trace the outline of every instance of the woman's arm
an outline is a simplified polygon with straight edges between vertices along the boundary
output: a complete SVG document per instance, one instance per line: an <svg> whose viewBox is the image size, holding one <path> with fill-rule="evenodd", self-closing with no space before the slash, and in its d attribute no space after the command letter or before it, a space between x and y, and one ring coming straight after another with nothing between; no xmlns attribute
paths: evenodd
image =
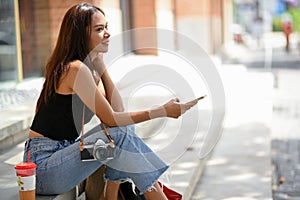
<svg viewBox="0 0 300 200"><path fill-rule="evenodd" d="M93 62L95 69L100 77L101 77L101 81L100 81L98 86L101 89L105 88L104 89L106 97L111 106L113 110L118 112L122 112L124 111L124 107L122 99L118 90L112 80L106 68L105 64L103 60L103 55L104 54L100 53L96 55L94 55ZM103 88L100 87L104 86L103 87Z"/></svg>
<svg viewBox="0 0 300 200"><path fill-rule="evenodd" d="M105 89L106 97L110 104L113 110L117 112L122 112L124 111L124 107L122 99L118 90L112 80L107 70L105 70L101 77L104 88Z"/></svg>
<svg viewBox="0 0 300 200"><path fill-rule="evenodd" d="M81 62L77 61L77 62L72 63L68 72L68 75L72 81L70 81L69 85L76 94L78 94L81 99L97 116L103 123L109 126L122 126L141 122L156 118L163 117L168 117L177 118L187 111L189 109L197 103L183 104L179 103L178 99L174 99L163 105L152 109L134 112L118 112L114 110L108 101L98 89L96 85L91 72L88 67Z"/></svg>
<svg viewBox="0 0 300 200"><path fill-rule="evenodd" d="M93 74L93 75L96 80L96 82L98 89L102 95L106 98L112 107L113 110L119 112L123 112L124 110L124 108L122 100L118 90L113 82L110 77L108 73L106 71L108 77L106 78L101 79L101 78L97 72L95 70Z"/></svg>

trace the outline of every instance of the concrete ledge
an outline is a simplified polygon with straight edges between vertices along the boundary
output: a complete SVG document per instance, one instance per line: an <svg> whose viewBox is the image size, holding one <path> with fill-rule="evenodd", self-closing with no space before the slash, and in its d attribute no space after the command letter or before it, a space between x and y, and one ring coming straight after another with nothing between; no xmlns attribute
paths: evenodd
<svg viewBox="0 0 300 200"><path fill-rule="evenodd" d="M24 141L27 135L26 132L28 132L30 126L33 118L35 106L34 108L34 102L26 102L26 103L19 105L8 110L5 110L1 111L0 116L1 120L0 125L0 152L5 150L14 146L22 141Z"/></svg>
<svg viewBox="0 0 300 200"><path fill-rule="evenodd" d="M27 138L27 133L29 129L27 128L23 130L19 130L18 132L11 134L10 134L6 137L2 139L0 139L0 152L2 152L6 151L12 147L18 144L23 141ZM0 132L2 131L0 128Z"/></svg>
<svg viewBox="0 0 300 200"><path fill-rule="evenodd" d="M76 189L74 189L70 191L59 195L55 195L47 196L38 195L36 196L36 200L75 200L76 198Z"/></svg>
<svg viewBox="0 0 300 200"><path fill-rule="evenodd" d="M197 166L195 168L192 177L189 182L189 187L187 187L184 193L184 199L186 199L188 200L192 198L193 193L196 188L196 187L202 176L202 174L205 168L208 157L207 157L204 159L200 160Z"/></svg>
<svg viewBox="0 0 300 200"><path fill-rule="evenodd" d="M38 195L36 196L36 200L85 200L85 194L83 191L80 195L79 192L77 191L79 191L77 187L69 191L62 194L56 195L47 195L49 196Z"/></svg>

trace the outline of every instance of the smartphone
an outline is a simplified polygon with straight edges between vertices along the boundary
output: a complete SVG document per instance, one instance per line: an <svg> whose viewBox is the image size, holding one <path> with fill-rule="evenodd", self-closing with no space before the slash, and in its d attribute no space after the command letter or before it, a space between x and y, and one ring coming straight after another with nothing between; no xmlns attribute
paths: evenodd
<svg viewBox="0 0 300 200"><path fill-rule="evenodd" d="M202 99L206 97L208 95L204 95L204 96L199 97L193 100L186 103L187 104L191 103L195 101L197 102Z"/></svg>

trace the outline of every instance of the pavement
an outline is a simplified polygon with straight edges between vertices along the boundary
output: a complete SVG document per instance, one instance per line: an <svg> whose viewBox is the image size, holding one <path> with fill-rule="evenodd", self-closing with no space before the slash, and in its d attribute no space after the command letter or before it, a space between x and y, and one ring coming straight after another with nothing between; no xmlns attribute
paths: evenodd
<svg viewBox="0 0 300 200"><path fill-rule="evenodd" d="M234 101L228 97L236 93L227 91L228 103L235 102L235 109L241 111L234 116L232 109L227 110L222 137L211 156L207 161L200 180L197 185L192 196L191 200L214 199L243 200L264 199L287 200L300 200L300 194L299 164L300 154L299 114L300 103L299 87L300 81L298 40L295 39L290 52L284 51L284 41L280 33L266 34L264 40L267 45L264 49L253 46L235 45L231 44L226 47L228 54L223 61L228 64L242 64L245 68L245 76L239 79L235 84L246 83L246 77L249 77L248 87L242 84L238 93L232 98L238 98ZM230 84L224 79L225 88L235 89L234 83ZM260 81L253 77L270 76ZM251 74L254 75L251 80Z"/></svg>
<svg viewBox="0 0 300 200"><path fill-rule="evenodd" d="M224 124L220 124L223 128L222 135L213 151L207 157L200 159L197 155L205 139L198 135L205 135L209 126L211 115L210 98L204 100L198 107L187 114L187 118L198 118L201 122L191 141L187 135L178 133L178 121L170 120L158 120L140 125L138 132L152 148L156 150L171 166L166 176L162 176L162 181L172 188L182 193L185 200L216 199L239 199L243 200L254 199L299 199L297 187L299 164L299 135L296 124L299 116L297 89L297 70L294 66L283 70L279 67L272 69L273 55L279 55L273 59L282 59L292 54L285 54L277 46L271 53L271 66L269 62L270 51L262 56L256 50L229 44L231 58L227 55L228 60L216 60L216 66L223 82L226 98L226 113ZM0 193L1 199L14 200L19 198L13 165L21 161L24 139L33 115L35 102L42 83L42 78L35 78L16 85L0 86L0 104L4 105L1 109L0 150ZM130 64L130 62L144 61L149 58L138 56L132 56L125 59L123 63ZM251 56L254 61L261 60L255 67L247 65L250 61L244 61ZM170 136L175 133L174 144L178 148L170 147ZM156 127L163 128L159 132L158 136L150 135ZM155 101L155 104L165 100L170 96L166 95ZM292 96L286 91L292 87L294 91ZM15 98L14 92L27 98ZM296 60L296 53L286 60ZM281 150L283 145L290 146L285 151ZM135 106L150 106L148 102ZM290 193L285 189L297 188ZM142 91L139 95L147 93ZM91 125L97 123L96 119ZM31 96L27 94L35 94Z"/></svg>
<svg viewBox="0 0 300 200"><path fill-rule="evenodd" d="M272 98L273 76L271 73L265 72L249 71L244 65L223 65L221 75L223 79L225 90L227 105L226 114L222 136L215 149L209 157L203 170L202 176L195 189L192 196L191 200L215 200L224 199L229 200L268 199L272 199L271 179L272 169L271 165L270 148L271 123L272 111Z"/></svg>
<svg viewBox="0 0 300 200"><path fill-rule="evenodd" d="M278 199L300 199L300 150L300 135L299 128L300 114L300 96L298 87L300 83L300 70L290 70L284 69L276 72L277 80L278 83L274 93L274 110L272 128L272 159L275 173L273 175L273 185L274 197Z"/></svg>

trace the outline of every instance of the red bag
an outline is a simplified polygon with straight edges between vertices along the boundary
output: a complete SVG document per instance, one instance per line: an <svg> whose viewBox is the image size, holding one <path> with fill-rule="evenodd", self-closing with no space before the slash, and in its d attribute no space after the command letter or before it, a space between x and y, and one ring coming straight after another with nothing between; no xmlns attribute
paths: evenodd
<svg viewBox="0 0 300 200"><path fill-rule="evenodd" d="M164 193L168 199L169 200L182 200L182 195L174 190L171 189L164 185L159 181L158 182L158 183L162 189Z"/></svg>

